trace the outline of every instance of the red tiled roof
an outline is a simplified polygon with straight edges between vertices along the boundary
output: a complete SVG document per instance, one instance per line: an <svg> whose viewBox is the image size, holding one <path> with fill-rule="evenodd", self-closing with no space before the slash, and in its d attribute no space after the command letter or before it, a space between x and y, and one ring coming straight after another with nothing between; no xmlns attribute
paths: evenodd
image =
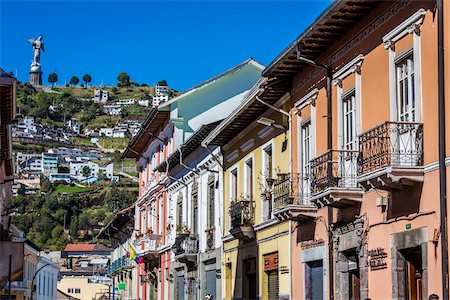
<svg viewBox="0 0 450 300"><path fill-rule="evenodd" d="M63 251L94 251L96 244L67 244L65 250Z"/></svg>

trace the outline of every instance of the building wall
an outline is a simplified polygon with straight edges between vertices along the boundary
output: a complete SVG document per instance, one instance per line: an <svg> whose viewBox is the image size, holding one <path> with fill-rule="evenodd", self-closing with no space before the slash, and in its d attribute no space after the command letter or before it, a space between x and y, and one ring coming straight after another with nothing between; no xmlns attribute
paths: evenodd
<svg viewBox="0 0 450 300"><path fill-rule="evenodd" d="M394 53L397 57L409 49L420 50L420 62L415 59L414 64L420 65L422 71L415 74L420 81L415 83L422 87L416 95L422 108L418 121L423 123L425 175L423 184L416 189L408 187L392 195L382 190L374 190L364 193L361 204L356 204L353 208L341 209L333 208L333 222L340 224L353 220L363 220L362 251L366 265L360 266L360 273L366 267L368 274L362 275L361 280L367 280L368 296L373 299L396 298L403 282L394 271L402 267L398 254L407 247L421 247L424 271L423 276L424 298L433 293L442 294L440 281L430 279L441 277L440 267L441 263L440 245L435 235L439 230L439 199L436 193L438 189L437 152L437 83L436 34L437 22L429 3L412 2L409 6L399 12L397 16L371 34L370 41L363 40L364 45L354 44L350 54L343 55L334 71L338 73L339 69L361 53L365 56L360 65L361 95L361 120L358 135L386 121L394 120L391 102L389 75L390 60L389 51L380 39L417 11L423 6L426 10L420 30L420 43L418 48L414 43L413 33L410 32L396 42ZM324 283L324 293L329 294L327 281L329 280L328 262L327 239L327 207L318 210L313 234L308 243L299 239L303 230L307 231L306 224L298 223L291 237L292 257L292 284L300 288L292 290L294 299L304 297L305 289L304 256L310 256L313 249L324 258L323 265L327 277ZM318 116L326 115L327 98L324 83L317 80L305 85L304 89L293 96L293 103L301 99L316 85L319 89L314 107L309 105L299 111L293 118L296 130L299 130L301 122L310 118L313 108ZM326 118L316 117L315 157L327 151L327 129ZM338 98L338 86L333 85L333 149L340 149L340 132ZM367 265L370 261L369 251L380 247L387 254L385 267L375 270ZM338 273L342 271L342 265L334 264L335 299L344 299ZM343 93L357 85L356 72L342 78L341 87ZM299 134L293 134L293 154L298 162L301 156ZM376 205L377 200L381 195L390 199L386 210ZM356 211L356 219L347 216L352 210ZM299 163L294 163L293 172L299 172ZM341 247L339 241L333 240L334 247ZM416 205L415 210L408 213L404 211ZM378 17L373 14L366 17L369 19ZM375 288L388 285L388 288ZM415 240L410 243L403 240ZM340 259L334 255L335 261ZM351 38L347 36L343 40Z"/></svg>
<svg viewBox="0 0 450 300"><path fill-rule="evenodd" d="M104 293L109 291L110 287L106 284L94 283L89 282L88 278L78 277L63 277L57 284L58 289L69 295L79 299L92 299L96 297L99 297L100 293Z"/></svg>

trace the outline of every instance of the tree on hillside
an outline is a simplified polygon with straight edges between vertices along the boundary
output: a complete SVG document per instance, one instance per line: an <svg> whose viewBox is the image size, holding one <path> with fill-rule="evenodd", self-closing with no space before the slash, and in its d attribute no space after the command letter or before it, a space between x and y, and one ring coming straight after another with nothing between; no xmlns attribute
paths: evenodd
<svg viewBox="0 0 450 300"><path fill-rule="evenodd" d="M168 86L167 81L163 79L164 80L162 80L157 83L157 85L162 86Z"/></svg>
<svg viewBox="0 0 450 300"><path fill-rule="evenodd" d="M127 73L123 72L118 75L118 86L121 87L126 87L130 85L130 77Z"/></svg>
<svg viewBox="0 0 450 300"><path fill-rule="evenodd" d="M52 84L52 88L57 81L58 81L58 77L56 73L54 72L53 72L49 74L48 78L48 82Z"/></svg>
<svg viewBox="0 0 450 300"><path fill-rule="evenodd" d="M72 78L70 80L70 84L75 85L77 85L79 82L79 78L76 76L72 76Z"/></svg>
<svg viewBox="0 0 450 300"><path fill-rule="evenodd" d="M82 175L85 177L89 177L91 173L91 170L89 166L84 166L82 170Z"/></svg>
<svg viewBox="0 0 450 300"><path fill-rule="evenodd" d="M91 76L89 74L85 74L82 78L83 82L84 81L86 85L87 88L88 86L88 85L92 80Z"/></svg>
<svg viewBox="0 0 450 300"><path fill-rule="evenodd" d="M79 232L79 227L78 220L77 216L72 216L69 228L69 233L71 237L75 239L78 238Z"/></svg>

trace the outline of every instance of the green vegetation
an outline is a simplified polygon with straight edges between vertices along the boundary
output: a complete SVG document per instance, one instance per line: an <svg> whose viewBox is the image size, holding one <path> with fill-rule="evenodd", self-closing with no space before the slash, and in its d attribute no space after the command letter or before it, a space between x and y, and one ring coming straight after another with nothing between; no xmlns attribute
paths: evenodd
<svg viewBox="0 0 450 300"><path fill-rule="evenodd" d="M53 191L49 196L37 195L26 195L21 194L11 200L8 206L9 212L12 216L12 222L21 230L25 232L27 238L43 249L62 250L68 242L93 242L99 229L110 221L114 216L116 212L132 204L137 196L135 188L127 189L115 187L111 183L94 184L88 188L60 184L53 187Z"/></svg>
<svg viewBox="0 0 450 300"><path fill-rule="evenodd" d="M49 74L48 78L48 82L52 84L52 88L57 81L58 81L58 77L56 73L54 72L53 72Z"/></svg>
<svg viewBox="0 0 450 300"><path fill-rule="evenodd" d="M120 87L126 87L130 86L130 77L127 73L123 72L119 74L117 80L118 78L118 84L116 84Z"/></svg>
<svg viewBox="0 0 450 300"><path fill-rule="evenodd" d="M70 80L70 84L75 85L77 85L79 82L79 78L76 76L72 76L72 78Z"/></svg>
<svg viewBox="0 0 450 300"><path fill-rule="evenodd" d="M99 144L104 148L109 149L123 149L127 147L129 140L128 138L104 138L99 140Z"/></svg>
<svg viewBox="0 0 450 300"><path fill-rule="evenodd" d="M95 190L95 188L93 187L82 187L74 185L60 185L56 187L55 188L53 192L53 193L62 194L73 194L86 193Z"/></svg>
<svg viewBox="0 0 450 300"><path fill-rule="evenodd" d="M91 76L89 74L85 74L82 78L82 80L85 82L86 88L88 85L92 80Z"/></svg>
<svg viewBox="0 0 450 300"><path fill-rule="evenodd" d="M94 147L96 146L92 143L91 142L89 138L77 137L72 137L70 138L72 145L76 146L77 145L87 147Z"/></svg>

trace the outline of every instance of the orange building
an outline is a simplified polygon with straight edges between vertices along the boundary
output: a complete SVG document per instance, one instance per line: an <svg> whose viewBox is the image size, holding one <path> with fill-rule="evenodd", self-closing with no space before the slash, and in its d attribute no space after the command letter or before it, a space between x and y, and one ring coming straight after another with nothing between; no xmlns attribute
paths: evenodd
<svg viewBox="0 0 450 300"><path fill-rule="evenodd" d="M292 299L409 299L426 299L433 293L444 299L441 278L447 262L442 263L442 242L446 246L445 226L441 226L438 122L439 83L443 84L438 72L438 11L435 1L386 1L345 0L333 2L321 16L267 67L263 74L270 89L288 93L292 116L292 179L289 193L274 185L275 198L286 197L274 209L276 217L291 221L291 269ZM317 214L302 213L302 204L313 202L317 207ZM449 45L448 33L443 42ZM446 63L446 74L450 71Z"/></svg>

